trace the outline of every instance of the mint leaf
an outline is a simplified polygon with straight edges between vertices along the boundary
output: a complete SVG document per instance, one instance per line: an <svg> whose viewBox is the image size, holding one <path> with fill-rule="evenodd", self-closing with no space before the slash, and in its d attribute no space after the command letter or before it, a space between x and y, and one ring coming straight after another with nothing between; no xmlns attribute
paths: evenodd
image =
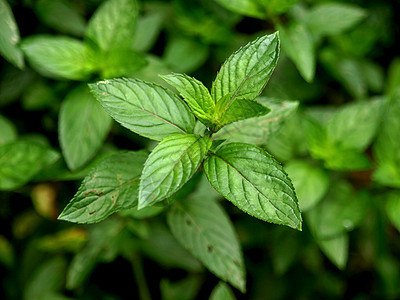
<svg viewBox="0 0 400 300"><path fill-rule="evenodd" d="M208 137L202 137L192 134L175 134L167 137L160 142L152 152L147 160L140 180L139 191L139 209L153 204L170 196L181 188L194 174L200 165L211 146L211 142Z"/></svg>
<svg viewBox="0 0 400 300"><path fill-rule="evenodd" d="M112 49L114 50L104 53L103 52L101 69L103 78L111 78L125 76L132 76L137 71L145 67L148 63L144 55L134 50L128 49Z"/></svg>
<svg viewBox="0 0 400 300"><path fill-rule="evenodd" d="M281 101L264 97L259 97L255 100L262 105L271 109L271 111L266 115L238 121L227 125L214 134L212 138L219 139L224 139L230 142L244 142L252 144L262 144L267 143L269 137L281 127L286 118L287 118L294 114L298 106L298 102L292 101Z"/></svg>
<svg viewBox="0 0 400 300"><path fill-rule="evenodd" d="M218 3L227 9L240 14L252 17L254 17L262 19L266 16L266 11L263 11L259 1L255 0L216 0Z"/></svg>
<svg viewBox="0 0 400 300"><path fill-rule="evenodd" d="M400 231L400 194L397 192L393 192L388 195L386 204L385 206L385 210L388 217L391 223L395 226L398 231Z"/></svg>
<svg viewBox="0 0 400 300"><path fill-rule="evenodd" d="M299 23L295 23L287 27L278 26L282 48L287 54L294 63L302 76L307 82L312 82L314 78L316 69L316 60L315 43L312 35L304 25Z"/></svg>
<svg viewBox="0 0 400 300"><path fill-rule="evenodd" d="M102 144L112 124L112 120L91 94L86 86L80 86L69 93L61 105L59 119L59 135L60 143L64 157L69 168L73 170L82 166L91 159Z"/></svg>
<svg viewBox="0 0 400 300"><path fill-rule="evenodd" d="M333 35L341 33L349 29L358 23L368 15L365 10L357 6L351 4L330 2L332 3L321 3L314 6L307 14L304 18L306 24L314 34L321 35Z"/></svg>
<svg viewBox="0 0 400 300"><path fill-rule="evenodd" d="M181 244L207 267L212 272L221 279L228 281L234 286L244 292L245 290L245 274L243 256L240 249L240 245L237 238L232 224L227 216L217 203L206 198L199 198L193 197L180 201L176 201L167 216L167 221L172 233Z"/></svg>
<svg viewBox="0 0 400 300"><path fill-rule="evenodd" d="M216 287L213 290L210 296L209 300L234 300L236 299L232 291L229 286L225 283L220 281Z"/></svg>
<svg viewBox="0 0 400 300"><path fill-rule="evenodd" d="M295 192L292 183L280 164L261 148L252 145L241 143L231 143L220 148L216 153L209 156L204 163L204 168L208 178L212 186L227 199L245 212L255 217L265 221L284 225L301 230L302 224L302 220Z"/></svg>
<svg viewBox="0 0 400 300"><path fill-rule="evenodd" d="M285 169L292 181L296 191L297 196L299 201L299 205L302 212L304 212L310 209L314 206L320 201L327 191L329 187L329 179L328 175L324 170L305 161L290 161L285 167Z"/></svg>
<svg viewBox="0 0 400 300"><path fill-rule="evenodd" d="M139 179L144 164L147 158L147 154L143 151L120 152L106 158L99 163L85 178L76 194L57 219L71 222L80 223L95 223L103 220L115 212L123 209L137 206Z"/></svg>
<svg viewBox="0 0 400 300"><path fill-rule="evenodd" d="M55 162L59 158L59 154L46 146L35 142L23 141L17 141L0 146L0 190L13 190L25 184L33 178L40 171L47 166Z"/></svg>
<svg viewBox="0 0 400 300"><path fill-rule="evenodd" d="M105 52L111 49L119 48L122 49L130 49L132 47L136 25L136 21L138 13L138 6L136 0L106 0L96 11L90 20L85 33L85 38L91 43L93 43L98 46L101 50Z"/></svg>
<svg viewBox="0 0 400 300"><path fill-rule="evenodd" d="M162 300L177 300L175 299L184 300L191 300L195 299L199 292L202 282L202 278L196 274L187 277L179 281L170 281L167 279L162 279L160 283L160 287L162 298Z"/></svg>
<svg viewBox="0 0 400 300"><path fill-rule="evenodd" d="M204 124L208 127L212 127L214 118L215 110L215 104L209 92L205 86L201 82L196 79L186 75L182 74L172 73L173 74L165 75L161 76L166 82L176 88L181 95L188 104L195 116Z"/></svg>
<svg viewBox="0 0 400 300"><path fill-rule="evenodd" d="M144 82L136 79L123 78L101 81L96 84L89 84L90 89L98 101L102 104L104 108L117 122L136 133L151 139L160 140L172 134L179 133L192 133L195 125L195 119L186 105L180 99L167 89L157 85Z"/></svg>
<svg viewBox="0 0 400 300"><path fill-rule="evenodd" d="M13 123L1 115L0 116L0 146L7 143L14 141L17 137L17 131Z"/></svg>
<svg viewBox="0 0 400 300"><path fill-rule="evenodd" d="M20 36L18 28L11 9L8 3L4 0L0 0L0 53L4 58L17 67L21 69L24 68L24 60L22 52L17 45L20 40Z"/></svg>
<svg viewBox="0 0 400 300"><path fill-rule="evenodd" d="M342 233L330 239L316 240L319 246L323 253L328 257L330 261L340 269L344 270L348 259L349 253L349 237L348 233Z"/></svg>
<svg viewBox="0 0 400 300"><path fill-rule="evenodd" d="M300 1L298 0L259 0L269 13L274 14L281 14L286 12L296 3Z"/></svg>
<svg viewBox="0 0 400 300"><path fill-rule="evenodd" d="M277 63L280 48L278 34L274 34L263 36L243 47L229 57L222 66L213 83L211 93L214 100L216 102L227 94L233 95L231 101L242 100L240 99L254 100L262 91L273 71Z"/></svg>
<svg viewBox="0 0 400 300"><path fill-rule="evenodd" d="M245 100L245 99L238 101L232 101L233 97L230 93L222 98L217 102L216 109L216 113L218 126L213 129L217 131L222 127L226 125L237 121L255 117L263 116L269 113L270 109L262 105L255 101Z"/></svg>
<svg viewBox="0 0 400 300"><path fill-rule="evenodd" d="M59 36L55 37L44 35L36 35L25 38L21 43L21 47L28 60L34 69L44 76L55 78L61 77L63 78L75 80L85 80L94 69L90 62L90 53L83 43L80 41L72 38Z"/></svg>

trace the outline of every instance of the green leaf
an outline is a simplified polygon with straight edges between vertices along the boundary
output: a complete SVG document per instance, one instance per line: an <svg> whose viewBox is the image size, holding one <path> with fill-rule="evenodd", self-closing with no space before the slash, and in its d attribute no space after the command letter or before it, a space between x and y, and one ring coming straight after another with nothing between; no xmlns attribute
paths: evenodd
<svg viewBox="0 0 400 300"><path fill-rule="evenodd" d="M172 74L160 76L163 79L169 84L176 88L181 95L187 103L190 108L196 117L203 123L208 127L214 126L213 125L215 110L215 104L208 90L200 81L185 74L172 73Z"/></svg>
<svg viewBox="0 0 400 300"><path fill-rule="evenodd" d="M234 122L251 118L263 116L269 113L270 109L255 101L245 100L245 99L238 101L232 101L233 98L231 94L228 94L218 101L216 105L216 113L218 125L213 129L216 131L222 127L226 125Z"/></svg>
<svg viewBox="0 0 400 300"><path fill-rule="evenodd" d="M214 100L216 102L227 94L233 95L231 101L246 99L247 100L253 100L261 93L273 71L277 63L280 48L278 34L274 34L263 36L243 47L229 57L222 66L213 83L211 93Z"/></svg>
<svg viewBox="0 0 400 300"><path fill-rule="evenodd" d="M56 78L60 77L73 80L83 80L87 78L90 73L94 70L94 66L91 65L90 58L90 53L83 43L83 42L69 37L40 35L34 35L24 39L22 42L21 47L32 67L42 75L47 77Z"/></svg>
<svg viewBox="0 0 400 300"><path fill-rule="evenodd" d="M162 296L162 300L177 300L175 299L184 300L190 300L195 299L196 295L198 294L201 282L199 277L191 276L177 282L172 282L167 279L162 279L160 284L160 288Z"/></svg>
<svg viewBox="0 0 400 300"><path fill-rule="evenodd" d="M216 202L212 201L207 198L198 198L194 197L179 201L176 201L167 216L167 221L172 233L181 244L207 267L210 271L223 280L229 281L234 286L243 292L245 291L245 272L242 252L232 224L224 211L218 206Z"/></svg>
<svg viewBox="0 0 400 300"><path fill-rule="evenodd" d="M16 140L17 136L17 131L13 123L1 115L0 116L0 146L13 141Z"/></svg>
<svg viewBox="0 0 400 300"><path fill-rule="evenodd" d="M234 300L236 299L232 291L229 286L225 283L221 281L220 281L216 287L213 290L210 296L209 300Z"/></svg>
<svg viewBox="0 0 400 300"><path fill-rule="evenodd" d="M400 231L400 194L397 192L393 192L389 194L385 207L386 213L391 223L395 226L398 231Z"/></svg>
<svg viewBox="0 0 400 300"><path fill-rule="evenodd" d="M14 266L15 262L15 254L16 254L11 243L2 235L0 235L0 263L8 269L10 269Z"/></svg>
<svg viewBox="0 0 400 300"><path fill-rule="evenodd" d="M258 1L254 0L216 0L219 4L227 9L237 13L251 17L255 17L257 18L264 19L266 15L266 11L264 9L264 12L261 5Z"/></svg>
<svg viewBox="0 0 400 300"><path fill-rule="evenodd" d="M342 233L332 238L321 240L316 240L319 246L322 251L329 259L329 260L341 270L344 270L348 259L349 253L349 237L348 233Z"/></svg>
<svg viewBox="0 0 400 300"><path fill-rule="evenodd" d="M93 43L105 52L111 49L119 48L122 49L131 49L133 44L136 25L136 21L138 13L138 6L136 0L106 0L96 11L90 20L85 33L85 38L91 43Z"/></svg>
<svg viewBox="0 0 400 300"><path fill-rule="evenodd" d="M148 63L144 55L134 50L128 49L113 49L103 54L101 67L102 73L103 78L112 78L124 76L132 76L139 70L144 68Z"/></svg>
<svg viewBox="0 0 400 300"><path fill-rule="evenodd" d="M302 212L304 212L310 209L314 206L320 201L327 191L329 186L329 178L324 170L305 161L290 161L285 167L285 169L292 181L296 191L297 196L299 201L299 205Z"/></svg>
<svg viewBox="0 0 400 300"><path fill-rule="evenodd" d="M86 86L79 86L68 94L62 104L60 109L59 122L59 135L60 143L64 157L69 168L73 170L80 168L92 158L101 146L108 133L112 123L112 120L97 101L93 97Z"/></svg>
<svg viewBox="0 0 400 300"><path fill-rule="evenodd" d="M327 122L327 133L331 141L340 143L345 148L354 149L360 151L364 151L369 145L377 132L380 122L383 103L383 99L377 99L377 100L354 102L340 107Z"/></svg>
<svg viewBox="0 0 400 300"><path fill-rule="evenodd" d="M252 144L263 144L267 142L270 135L277 131L282 126L285 119L294 114L298 106L298 102L292 101L281 101L264 97L257 97L257 102L264 106L268 107L272 110L267 115L248 119L235 122L224 127L212 136L216 139L225 139L229 142L244 142Z"/></svg>
<svg viewBox="0 0 400 300"><path fill-rule="evenodd" d="M139 209L151 205L164 199L170 196L180 189L196 172L208 151L211 146L211 142L208 137L202 137L192 134L176 134L167 137L160 142L148 157L140 180L139 191Z"/></svg>
<svg viewBox="0 0 400 300"><path fill-rule="evenodd" d="M44 80L38 80L29 86L29 89L26 90L22 97L22 105L24 109L28 111L41 110L48 108L53 107L55 103L58 103L58 98L56 95L55 91L52 86L45 83Z"/></svg>
<svg viewBox="0 0 400 300"><path fill-rule="evenodd" d="M96 84L89 84L90 89L96 98L103 106L108 113L119 123L136 133L149 138L157 140L162 140L163 138L176 133L192 133L195 125L195 119L186 105L180 99L167 89L157 85L144 82L139 80L126 78L116 79L101 81Z"/></svg>
<svg viewBox="0 0 400 300"><path fill-rule="evenodd" d="M373 149L377 164L377 168L373 175L374 180L381 184L392 187L400 187L400 124L399 116L400 112L400 89L397 93L387 100L384 106L384 112L382 118L383 122L382 123Z"/></svg>
<svg viewBox="0 0 400 300"><path fill-rule="evenodd" d="M147 153L140 151L137 152L132 151L128 152L120 152L106 158L99 163L85 178L76 194L57 219L78 223L92 223L102 221L113 213L122 209L131 208L137 206L139 179L144 164L147 158Z"/></svg>
<svg viewBox="0 0 400 300"><path fill-rule="evenodd" d="M86 24L86 20L74 5L73 3L70 3L63 0L40 0L35 3L35 11L38 17L42 22L50 27L50 28L55 29L61 33L70 34L77 36L83 36L85 30Z"/></svg>
<svg viewBox="0 0 400 300"><path fill-rule="evenodd" d="M302 76L307 82L312 82L314 78L316 69L316 62L315 43L313 38L311 34L308 30L304 24L296 23L286 28L282 26L278 26L278 28L283 49L294 63Z"/></svg>
<svg viewBox="0 0 400 300"><path fill-rule="evenodd" d="M388 96L394 96L399 88L400 84L400 57L395 57L391 62L388 71L388 78L387 80L385 89Z"/></svg>
<svg viewBox="0 0 400 300"><path fill-rule="evenodd" d="M317 239L330 239L342 233L353 230L363 219L366 211L366 199L360 194L356 194L351 185L343 180L336 183L334 188L331 188L325 198L307 214L307 220L311 230Z"/></svg>
<svg viewBox="0 0 400 300"><path fill-rule="evenodd" d="M266 8L269 13L274 14L281 14L286 12L296 3L300 1L298 0L261 0L262 5Z"/></svg>
<svg viewBox="0 0 400 300"><path fill-rule="evenodd" d="M314 6L307 14L304 19L307 25L314 34L321 35L335 35L343 32L349 29L358 23L367 16L367 12L363 9L357 6L351 4L335 2L320 3Z"/></svg>
<svg viewBox="0 0 400 300"><path fill-rule="evenodd" d="M210 155L204 163L204 168L208 178L212 186L227 199L245 212L255 217L265 221L288 226L300 230L303 226L297 199L292 183L280 164L261 148L252 145L241 143L231 143L220 148L217 152Z"/></svg>
<svg viewBox="0 0 400 300"><path fill-rule="evenodd" d="M25 184L33 178L40 171L47 166L55 162L59 157L58 153L51 149L38 143L25 141L17 141L0 146L0 190L13 190Z"/></svg>
<svg viewBox="0 0 400 300"><path fill-rule="evenodd" d="M176 72L181 72L179 73L188 72L186 73L192 72L198 69L206 60L209 54L209 48L203 43L197 41L197 40L175 35L170 37L163 54L163 59L170 68Z"/></svg>
<svg viewBox="0 0 400 300"><path fill-rule="evenodd" d="M0 0L0 53L4 58L17 67L21 69L24 68L24 60L22 52L17 45L20 40L20 36L18 28L11 9L8 3L4 0Z"/></svg>

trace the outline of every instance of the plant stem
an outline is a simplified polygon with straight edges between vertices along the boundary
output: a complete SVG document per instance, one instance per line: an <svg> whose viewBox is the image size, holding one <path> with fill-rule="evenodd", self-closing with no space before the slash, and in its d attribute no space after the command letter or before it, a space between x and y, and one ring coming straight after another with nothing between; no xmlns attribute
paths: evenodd
<svg viewBox="0 0 400 300"><path fill-rule="evenodd" d="M137 251L131 257L130 259L135 277L136 279L139 291L140 299L143 300L151 300L151 298L149 290L146 281L143 269L143 267L140 255Z"/></svg>

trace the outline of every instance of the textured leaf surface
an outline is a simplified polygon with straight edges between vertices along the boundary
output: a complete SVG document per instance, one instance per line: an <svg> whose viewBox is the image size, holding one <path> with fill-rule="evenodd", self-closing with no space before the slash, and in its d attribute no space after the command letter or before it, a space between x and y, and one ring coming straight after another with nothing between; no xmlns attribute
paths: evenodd
<svg viewBox="0 0 400 300"><path fill-rule="evenodd" d="M210 296L209 300L234 300L236 299L232 291L229 286L225 283L223 282L219 282L218 284L213 290Z"/></svg>
<svg viewBox="0 0 400 300"><path fill-rule="evenodd" d="M63 154L67 164L70 169L76 169L80 167L90 160L101 146L109 130L113 120L108 115L101 106L91 94L86 86L80 86L69 93L63 102L60 109L59 124L59 138Z"/></svg>
<svg viewBox="0 0 400 300"><path fill-rule="evenodd" d="M182 245L197 258L212 272L221 279L228 281L234 286L244 292L245 290L245 272L242 252L232 224L227 216L221 208L215 202L205 198L197 198L193 197L180 201L176 201L167 216L167 222L173 234Z"/></svg>
<svg viewBox="0 0 400 300"><path fill-rule="evenodd" d="M0 147L0 190L11 190L19 187L23 185L33 178L37 173L45 167L55 162L59 158L59 154L50 148L34 142L17 141L17 142L8 143Z"/></svg>
<svg viewBox="0 0 400 300"><path fill-rule="evenodd" d="M215 104L209 92L205 86L199 81L191 77L184 74L180 74L172 73L174 74L165 75L161 76L165 81L171 85L176 88L181 95L188 104L195 116L203 123L208 127L212 126L212 122L214 118L215 110Z"/></svg>
<svg viewBox="0 0 400 300"><path fill-rule="evenodd" d="M298 106L298 102L292 101L280 101L263 97L257 98L257 102L271 109L271 112L264 116L251 118L233 123L226 126L213 135L213 138L218 139L225 139L230 142L244 142L252 144L261 144L266 143L270 135L279 130L286 118L290 117L296 110Z"/></svg>
<svg viewBox="0 0 400 300"><path fill-rule="evenodd" d="M291 161L284 167L291 179L296 190L296 193L299 201L299 205L302 212L304 212L310 209L320 201L327 191L329 186L329 178L324 170L313 165L305 161Z"/></svg>
<svg viewBox="0 0 400 300"><path fill-rule="evenodd" d="M0 54L11 63L16 66L20 68L24 68L24 63L23 54L17 45L20 40L20 36L18 28L11 9L9 5L6 0L0 0Z"/></svg>
<svg viewBox="0 0 400 300"><path fill-rule="evenodd" d="M204 168L208 178L213 187L226 198L242 210L255 217L265 221L284 225L301 230L302 220L296 195L292 183L280 164L261 148L252 145L241 143L231 143L220 148L216 153L209 156L204 163Z"/></svg>
<svg viewBox="0 0 400 300"><path fill-rule="evenodd" d="M136 206L138 197L138 188L139 178L143 168L144 163L147 158L147 153L141 151L135 152L134 151L117 153L104 159L88 174L82 183L77 193L60 215L58 219L78 223L92 223L101 221L113 213L119 210Z"/></svg>
<svg viewBox="0 0 400 300"><path fill-rule="evenodd" d="M221 68L212 86L211 94L215 102L224 96L231 93L232 97L232 101L243 99L252 100L256 98L262 91L273 71L277 63L280 48L278 34L274 34L263 36L241 48L227 59Z"/></svg>
<svg viewBox="0 0 400 300"><path fill-rule="evenodd" d="M84 44L80 41L72 38L59 36L55 37L43 35L35 35L27 38L22 41L21 47L25 54L28 60L35 69L44 76L51 77L61 77L74 80L83 80L94 70L89 62L89 53Z"/></svg>
<svg viewBox="0 0 400 300"><path fill-rule="evenodd" d="M332 34L330 35L338 34L349 29L360 21L368 15L365 10L357 6L349 4L341 3L333 3L322 3L315 6L312 9L306 16L304 20L305 20L307 25L314 33L319 34Z"/></svg>
<svg viewBox="0 0 400 300"><path fill-rule="evenodd" d="M195 125L195 120L189 109L184 102L167 89L157 85L144 82L140 80L125 78L101 81L96 84L89 84L90 89L106 110L113 118L124 126L136 133L155 140L160 140L167 136L177 133L192 133Z"/></svg>
<svg viewBox="0 0 400 300"><path fill-rule="evenodd" d="M211 146L211 142L208 137L202 137L192 134L178 134L169 136L159 143L149 156L147 160L140 180L139 193L139 209L164 199L170 196L183 186L194 174L200 165Z"/></svg>
<svg viewBox="0 0 400 300"><path fill-rule="evenodd" d="M14 141L17 137L17 131L13 123L12 123L7 119L1 115L0 116L0 146L9 142L10 142Z"/></svg>
<svg viewBox="0 0 400 300"><path fill-rule="evenodd" d="M90 20L85 33L85 37L91 42L95 43L102 51L107 51L113 48L122 48L127 49L132 47L136 25L136 20L138 13L138 6L136 0L108 0L101 5Z"/></svg>
<svg viewBox="0 0 400 300"><path fill-rule="evenodd" d="M278 28L280 33L280 37L282 45L282 48L292 60L296 66L303 78L308 82L312 82L314 78L316 67L316 58L315 47L313 38L311 34L306 27L302 24L297 23L287 28L280 26Z"/></svg>

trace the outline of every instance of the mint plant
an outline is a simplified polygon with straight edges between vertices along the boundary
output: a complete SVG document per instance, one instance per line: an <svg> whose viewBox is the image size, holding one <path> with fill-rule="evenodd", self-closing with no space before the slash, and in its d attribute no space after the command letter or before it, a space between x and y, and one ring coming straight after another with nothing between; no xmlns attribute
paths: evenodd
<svg viewBox="0 0 400 300"><path fill-rule="evenodd" d="M278 162L262 148L242 142L228 142L223 138L213 137L217 132L230 123L251 118L256 119L269 113L270 109L255 100L262 91L277 64L279 53L279 36L275 33L261 37L245 46L230 56L222 66L211 88L211 92L199 81L187 75L175 73L161 77L178 91L183 100L169 90L161 86L131 78L106 79L89 85L91 92L113 119L135 133L160 142L149 155L142 151L129 151L112 155L101 162L84 180L78 192L60 215L59 220L81 223L93 223L103 220L114 212L136 207L140 210L164 201L173 202L175 194L199 172L203 169L211 185L222 195L243 211L254 217L272 223L284 225L301 230L302 220L294 188L288 176ZM171 230L180 242L218 276L244 291L243 261L240 252L234 251L228 256L224 249L224 242L239 250L233 228L219 207L205 199L190 200L172 207L168 219ZM223 242L204 234L215 229L218 224ZM198 244L187 238L187 235L200 239ZM204 233L189 224L204 228Z"/></svg>

